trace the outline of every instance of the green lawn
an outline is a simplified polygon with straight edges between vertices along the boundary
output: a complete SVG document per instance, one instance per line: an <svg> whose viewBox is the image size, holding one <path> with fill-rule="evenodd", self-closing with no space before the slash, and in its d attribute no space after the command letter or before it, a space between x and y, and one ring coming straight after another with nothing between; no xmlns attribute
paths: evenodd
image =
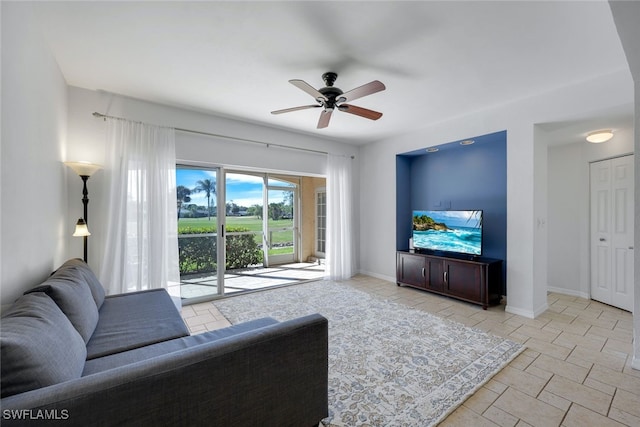
<svg viewBox="0 0 640 427"><path fill-rule="evenodd" d="M255 216L246 216L244 217L227 217L226 222L227 228L234 227L242 227L252 231L262 231L263 227L263 220ZM178 222L178 232L186 227L200 227L209 226L215 229L217 226L217 218L212 216L210 220L205 217L203 218L180 218ZM269 227L274 228L290 227L294 225L292 219L275 220L269 219Z"/></svg>
<svg viewBox="0 0 640 427"><path fill-rule="evenodd" d="M226 217L227 229L237 227L241 227L256 232L261 232L263 229L263 220L255 216L247 216L243 217ZM203 218L180 218L178 222L178 232L188 227L211 227L214 231L217 226L217 218L212 216L210 220L205 217ZM292 240L291 231L281 231L283 232L274 231L272 235L272 245L288 243L292 245ZM275 229L293 226L293 219L274 220L269 219L269 227ZM287 253L291 253L292 246L274 247L269 251L270 254Z"/></svg>

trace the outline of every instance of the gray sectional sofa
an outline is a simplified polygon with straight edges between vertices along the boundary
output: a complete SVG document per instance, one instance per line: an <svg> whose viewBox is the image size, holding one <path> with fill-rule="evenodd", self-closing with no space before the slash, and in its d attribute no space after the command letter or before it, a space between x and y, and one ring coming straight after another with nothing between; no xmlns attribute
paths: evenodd
<svg viewBox="0 0 640 427"><path fill-rule="evenodd" d="M191 336L167 292L160 289L108 296L91 270L82 260L74 259L66 262L41 285L27 292L3 313L0 323L1 357L1 425L30 425L53 424L87 426L139 425L168 426L313 426L328 415L328 321L318 313L281 323L268 317L214 331Z"/></svg>

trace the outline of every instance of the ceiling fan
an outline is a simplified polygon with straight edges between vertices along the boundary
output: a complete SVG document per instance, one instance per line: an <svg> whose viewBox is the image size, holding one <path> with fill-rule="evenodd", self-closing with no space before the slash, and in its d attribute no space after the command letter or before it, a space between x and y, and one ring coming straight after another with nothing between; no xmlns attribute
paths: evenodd
<svg viewBox="0 0 640 427"><path fill-rule="evenodd" d="M319 89L316 89L304 81L296 79L289 80L290 83L314 97L318 104L308 105L272 111L271 114L279 114L306 109L323 107L317 127L318 129L327 128L332 114L335 109L372 120L378 120L382 115L382 113L345 103L386 89L384 84L376 80L346 92L334 86L333 85L338 76L335 72L326 72L321 76L327 86Z"/></svg>

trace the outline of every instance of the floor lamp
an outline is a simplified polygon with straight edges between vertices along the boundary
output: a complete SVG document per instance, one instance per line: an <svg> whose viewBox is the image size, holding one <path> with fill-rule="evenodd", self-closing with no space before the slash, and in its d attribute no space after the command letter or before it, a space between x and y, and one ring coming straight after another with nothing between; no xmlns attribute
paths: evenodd
<svg viewBox="0 0 640 427"><path fill-rule="evenodd" d="M83 237L84 245L84 261L87 262L87 241L90 234L88 227L88 209L87 209L89 200L87 186L87 181L91 175L102 168L102 166L88 162L81 161L77 162L65 162L65 164L77 173L83 181L83 196L82 200L84 209L83 218L81 218L77 221L75 230L72 236L79 237Z"/></svg>

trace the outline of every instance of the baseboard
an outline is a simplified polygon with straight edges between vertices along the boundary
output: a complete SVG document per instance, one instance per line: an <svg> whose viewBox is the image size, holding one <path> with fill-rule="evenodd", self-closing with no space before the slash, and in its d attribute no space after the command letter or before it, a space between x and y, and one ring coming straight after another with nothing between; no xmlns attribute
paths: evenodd
<svg viewBox="0 0 640 427"><path fill-rule="evenodd" d="M535 316L533 311L521 309L516 307L513 307L507 304L505 307L505 312L512 314L515 314L524 317L533 319Z"/></svg>
<svg viewBox="0 0 640 427"><path fill-rule="evenodd" d="M534 318L537 317L547 311L549 307L547 302L546 302L539 307L539 308L534 311Z"/></svg>
<svg viewBox="0 0 640 427"><path fill-rule="evenodd" d="M590 299L590 295L587 293L582 292L574 290L567 289L548 286L547 289L550 292L566 295L571 296L579 297L585 299Z"/></svg>
<svg viewBox="0 0 640 427"><path fill-rule="evenodd" d="M527 310L511 306L507 304L505 308L505 312L522 316L527 318L534 319L538 316L545 312L548 308L548 304L546 302L535 310Z"/></svg>
<svg viewBox="0 0 640 427"><path fill-rule="evenodd" d="M358 273L359 274L370 276L379 279L387 281L394 283L396 283L396 277L394 276L390 276L382 275L377 273L365 271L363 270L359 270Z"/></svg>

